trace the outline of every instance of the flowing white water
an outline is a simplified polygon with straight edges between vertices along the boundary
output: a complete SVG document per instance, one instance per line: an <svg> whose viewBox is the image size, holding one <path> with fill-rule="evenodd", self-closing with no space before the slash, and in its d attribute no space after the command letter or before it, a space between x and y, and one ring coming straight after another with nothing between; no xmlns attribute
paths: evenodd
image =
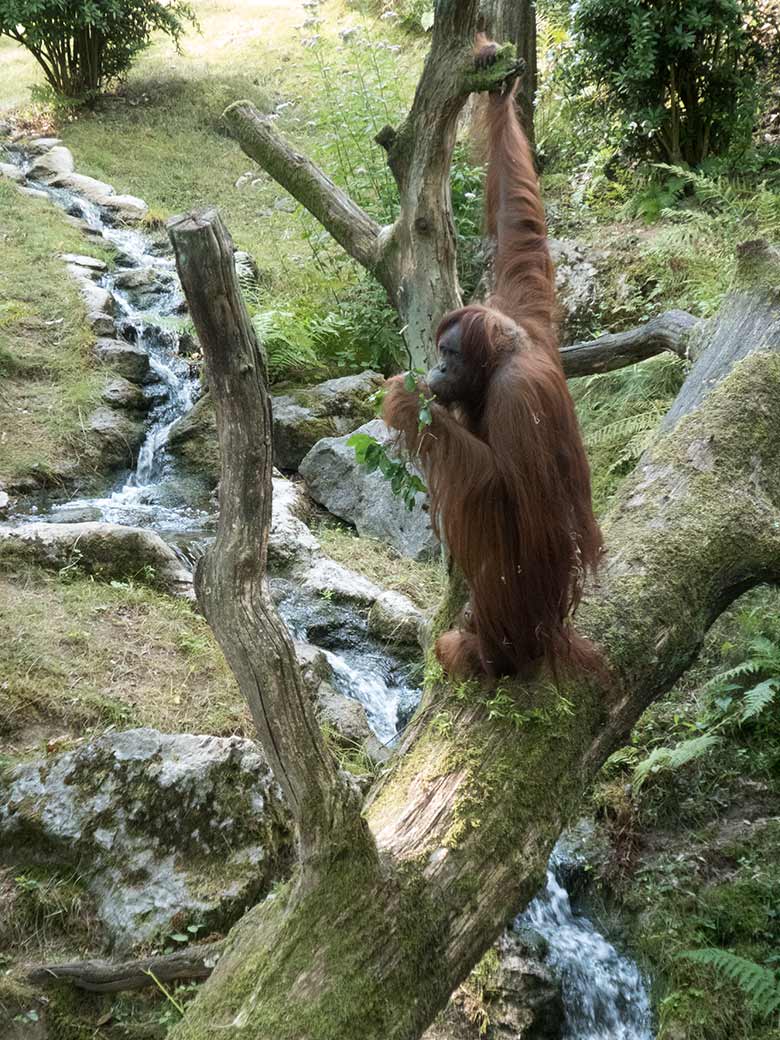
<svg viewBox="0 0 780 1040"><path fill-rule="evenodd" d="M546 887L517 919L516 926L527 926L543 936L550 946L544 963L561 983L567 1025L561 1040L653 1040L651 1012L647 989L636 964L618 952L597 930L587 917L573 909L569 894L556 875L564 854L559 846L555 849L548 864Z"/></svg>

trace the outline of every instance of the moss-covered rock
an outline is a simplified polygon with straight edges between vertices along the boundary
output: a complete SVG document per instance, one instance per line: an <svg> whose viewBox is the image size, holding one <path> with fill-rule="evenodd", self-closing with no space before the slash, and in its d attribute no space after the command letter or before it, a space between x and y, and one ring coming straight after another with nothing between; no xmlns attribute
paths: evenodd
<svg viewBox="0 0 780 1040"><path fill-rule="evenodd" d="M385 378L379 373L367 371L358 375L336 378L311 387L289 388L286 393L272 397L273 417L274 462L280 470L296 470L304 456L320 439L350 432L374 415L372 396L383 384ZM216 484L219 476L219 454L213 405L207 392L189 413L175 423L170 432L169 449L187 465L208 474Z"/></svg>
<svg viewBox="0 0 780 1040"><path fill-rule="evenodd" d="M292 851L290 821L281 793L256 745L246 739L163 734L149 728L112 733L72 751L5 770L0 780L0 835L5 863L28 869L54 860L77 869L94 902L97 915L116 947L130 947L180 923L223 928L288 870Z"/></svg>

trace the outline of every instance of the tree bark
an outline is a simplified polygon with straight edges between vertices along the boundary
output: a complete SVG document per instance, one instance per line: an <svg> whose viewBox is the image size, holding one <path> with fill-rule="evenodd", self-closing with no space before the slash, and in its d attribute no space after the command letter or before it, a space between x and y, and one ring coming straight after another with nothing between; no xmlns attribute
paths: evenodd
<svg viewBox="0 0 780 1040"><path fill-rule="evenodd" d="M28 980L33 983L44 984L60 981L68 981L78 988L97 993L118 992L156 986L156 981L167 982L185 979L203 980L211 974L224 946L224 942L219 941L194 946L168 954L118 963L90 960L40 966L28 973Z"/></svg>
<svg viewBox="0 0 780 1040"><path fill-rule="evenodd" d="M317 739L300 725L301 710L290 721L300 761L315 774L311 781L296 772L289 789L313 784L313 796L331 822L328 833L318 830L318 867L251 910L232 930L215 971L170 1037L176 1040L416 1040L506 923L538 890L553 842L576 813L585 790L608 755L622 744L644 709L672 686L696 656L709 625L736 596L758 582L780 581L780 353L775 292L732 296L718 319L701 327L698 359L680 395L689 404L644 456L603 526L609 554L599 583L588 591L577 623L603 650L610 680L581 677L552 682L448 685L430 665L424 699L389 770L371 789L362 812L368 831L356 830L348 811L342 835L326 788L339 782L315 753ZM289 738L281 755L271 741L285 739L274 713L288 711L284 701L255 688L288 683L296 700L294 666L284 654L280 681L264 674L273 663L263 657L247 681L247 663L270 631L275 642L281 639L259 595L258 542L264 547L261 480L270 479L266 425L256 413L259 365L226 324L228 249L222 246L220 276L204 293L185 268L197 251L183 241L202 231L203 217L173 225L185 289L204 345L211 383L221 397L219 430L223 455L241 460L254 450L264 457L225 466L219 543L199 580L208 614L244 687L265 708L258 727L268 758L297 753ZM219 329L227 345L212 347Z"/></svg>
<svg viewBox="0 0 780 1040"><path fill-rule="evenodd" d="M538 86L537 40L535 3L531 0L482 0L480 7L481 26L492 39L510 41L515 45L517 56L525 64L520 79L520 86L517 96L518 107L523 127L532 149L535 149L534 115L535 99Z"/></svg>
<svg viewBox="0 0 780 1040"><path fill-rule="evenodd" d="M303 884L316 877L322 859L334 854L340 843L367 843L355 795L337 773L304 690L290 634L276 612L266 584L266 559L271 512L272 426L265 363L241 297L230 238L215 209L169 220L168 228L189 310L203 349L211 395L214 401L221 454L220 510L217 538L200 562L194 578L198 600L247 699L269 764L284 792L296 822Z"/></svg>
<svg viewBox="0 0 780 1040"><path fill-rule="evenodd" d="M622 333L607 334L589 342L579 342L559 350L564 370L568 378L601 373L628 366L667 351L686 358L692 332L701 322L686 311L673 310L651 319L644 325Z"/></svg>

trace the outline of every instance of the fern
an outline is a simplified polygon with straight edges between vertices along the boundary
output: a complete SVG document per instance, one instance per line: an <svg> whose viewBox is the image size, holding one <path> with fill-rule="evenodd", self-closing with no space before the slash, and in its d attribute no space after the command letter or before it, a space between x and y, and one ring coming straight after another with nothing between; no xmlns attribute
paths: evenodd
<svg viewBox="0 0 780 1040"><path fill-rule="evenodd" d="M780 1008L780 979L773 971L747 959L720 948L713 947L681 952L678 957L713 968L737 984L742 991L749 997L753 1011L761 1017L768 1017Z"/></svg>
<svg viewBox="0 0 780 1040"><path fill-rule="evenodd" d="M674 747L661 747L654 749L652 753L637 765L633 773L632 786L636 792L640 789L649 776L657 773L676 770L710 752L719 742L719 738L713 734L706 734L684 741Z"/></svg>
<svg viewBox="0 0 780 1040"><path fill-rule="evenodd" d="M744 693L742 708L739 717L740 722L745 722L757 716L775 700L779 679L768 679L758 684Z"/></svg>
<svg viewBox="0 0 780 1040"><path fill-rule="evenodd" d="M721 724L735 718L740 724L756 718L775 701L780 683L780 646L764 636L756 636L749 644L749 657L735 666L716 675L707 684L706 688L729 695L741 691L742 697L740 710L734 715L726 716ZM747 679L763 678L745 690Z"/></svg>
<svg viewBox="0 0 780 1040"><path fill-rule="evenodd" d="M586 443L588 447L614 444L639 435L644 435L654 430L659 420L666 410L666 406L653 402L650 409L637 414L618 419L592 431L587 436Z"/></svg>
<svg viewBox="0 0 780 1040"><path fill-rule="evenodd" d="M270 309L253 314L252 323L259 341L266 354L270 371L274 380L284 376L298 375L323 374L323 365L316 352L313 339L307 327L291 311Z"/></svg>

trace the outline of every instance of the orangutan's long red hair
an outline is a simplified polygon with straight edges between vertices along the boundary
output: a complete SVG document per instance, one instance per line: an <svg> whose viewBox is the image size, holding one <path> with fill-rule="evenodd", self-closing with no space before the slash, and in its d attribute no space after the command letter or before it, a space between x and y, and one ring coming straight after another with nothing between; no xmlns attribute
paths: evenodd
<svg viewBox="0 0 780 1040"><path fill-rule="evenodd" d="M471 305L445 315L437 332L437 343L446 330L459 323L462 357L479 389L454 410L433 404L431 425L420 432L418 425L419 397L395 382L386 398L384 412L387 423L404 432L406 445L419 456L427 478L433 521L471 586L471 620L460 630L444 634L436 646L443 667L454 674L525 674L544 660L552 667L594 668L598 659L594 648L571 628L569 620L581 597L585 575L596 568L602 551L602 538L592 510L589 468L572 402L560 362L554 316L554 272L548 251L545 219L530 150L519 123L512 91L504 95L490 95L486 111L489 157L486 191L487 230L495 237L495 289L485 305Z"/></svg>

